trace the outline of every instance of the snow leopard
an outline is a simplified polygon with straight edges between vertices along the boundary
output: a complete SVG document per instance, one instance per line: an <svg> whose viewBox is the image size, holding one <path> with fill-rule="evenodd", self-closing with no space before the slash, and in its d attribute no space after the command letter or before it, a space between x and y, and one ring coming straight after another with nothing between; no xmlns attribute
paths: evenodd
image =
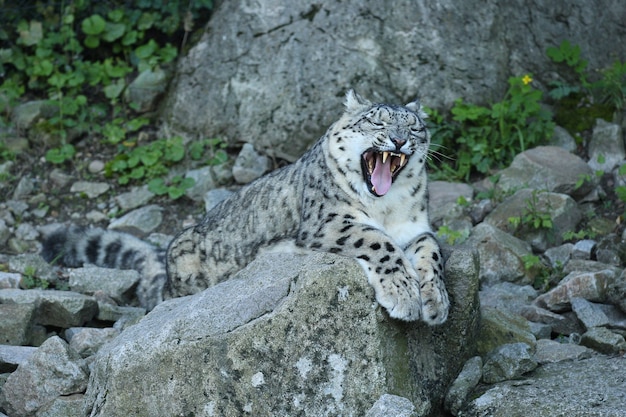
<svg viewBox="0 0 626 417"><path fill-rule="evenodd" d="M430 134L425 122L427 116L418 100L403 106L371 102L351 90L346 94L343 114L303 156L293 163L270 173L245 186L209 211L201 222L180 232L172 241L165 253L159 253L146 243L114 231L69 229L56 232L44 242L42 254L48 259L58 257L61 263L76 265L82 261L113 267L123 266L138 269L142 275L138 296L143 305L150 309L166 298L194 294L227 279L243 268L262 252L287 251L291 252L322 251L354 258L362 267L379 303L393 318L405 321L421 320L432 326L446 322L449 308L449 299L444 282L444 266L440 246L429 222L426 162L430 144Z"/></svg>

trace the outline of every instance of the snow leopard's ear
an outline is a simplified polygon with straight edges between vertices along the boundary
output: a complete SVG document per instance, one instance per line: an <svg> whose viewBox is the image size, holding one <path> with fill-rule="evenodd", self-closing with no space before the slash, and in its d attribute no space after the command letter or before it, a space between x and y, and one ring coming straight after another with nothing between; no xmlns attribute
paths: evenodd
<svg viewBox="0 0 626 417"><path fill-rule="evenodd" d="M416 98L415 100L405 105L405 107L414 112L418 114L418 116L422 119L426 119L428 118L428 114L424 111L420 101Z"/></svg>
<svg viewBox="0 0 626 417"><path fill-rule="evenodd" d="M372 103L355 92L351 89L347 92L344 104L347 112L351 113L355 113L359 112L372 105Z"/></svg>

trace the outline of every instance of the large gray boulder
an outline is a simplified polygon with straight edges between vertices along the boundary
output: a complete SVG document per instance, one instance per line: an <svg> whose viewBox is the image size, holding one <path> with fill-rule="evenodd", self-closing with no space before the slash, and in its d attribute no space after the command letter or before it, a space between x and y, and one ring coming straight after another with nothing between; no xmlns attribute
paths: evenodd
<svg viewBox="0 0 626 417"><path fill-rule="evenodd" d="M478 308L478 275L476 255L472 251L459 250L452 253L447 262L447 284L453 303L448 321L443 325L432 328L422 323L404 323L390 319L374 300L374 294L358 264L352 260L328 254L301 256L274 254L260 257L234 278L196 295L165 302L158 306L139 323L127 329L113 342L101 349L95 358L85 404L92 416L130 415L135 416L195 415L228 417L246 415L269 416L364 416L383 394L392 394L410 399L419 416L438 414L448 386L456 376L465 359L472 356L477 332Z"/></svg>
<svg viewBox="0 0 626 417"><path fill-rule="evenodd" d="M574 0L566 2L535 0L523 2L497 2L441 0L433 2L388 2L383 0L310 2L303 0L268 0L260 2L234 0L221 2L214 12L203 37L181 60L176 78L161 108L170 132L179 132L191 137L221 137L233 143L250 142L258 152L291 160L297 158L340 114L342 97L350 87L372 99L404 103L418 96L431 108L449 107L459 96L479 105L503 98L509 77L532 73L536 85L545 85L567 71L554 65L546 55L546 48L567 40L580 47L591 69L606 67L626 52L626 44L614 40L626 38L626 8L621 0Z"/></svg>

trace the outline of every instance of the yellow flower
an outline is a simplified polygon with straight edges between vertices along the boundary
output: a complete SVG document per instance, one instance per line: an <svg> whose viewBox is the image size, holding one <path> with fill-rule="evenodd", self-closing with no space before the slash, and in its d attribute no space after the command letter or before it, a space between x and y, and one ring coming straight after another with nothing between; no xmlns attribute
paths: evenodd
<svg viewBox="0 0 626 417"><path fill-rule="evenodd" d="M527 73L522 79L523 84L526 85L530 84L533 80Z"/></svg>

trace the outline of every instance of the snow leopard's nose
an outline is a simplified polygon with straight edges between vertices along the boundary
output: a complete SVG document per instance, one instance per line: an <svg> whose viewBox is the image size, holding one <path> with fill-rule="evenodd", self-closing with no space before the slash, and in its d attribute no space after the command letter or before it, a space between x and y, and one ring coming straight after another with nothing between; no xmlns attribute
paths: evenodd
<svg viewBox="0 0 626 417"><path fill-rule="evenodd" d="M406 139L396 138L391 138L392 143L396 146L396 150L399 151L404 144L406 143Z"/></svg>

